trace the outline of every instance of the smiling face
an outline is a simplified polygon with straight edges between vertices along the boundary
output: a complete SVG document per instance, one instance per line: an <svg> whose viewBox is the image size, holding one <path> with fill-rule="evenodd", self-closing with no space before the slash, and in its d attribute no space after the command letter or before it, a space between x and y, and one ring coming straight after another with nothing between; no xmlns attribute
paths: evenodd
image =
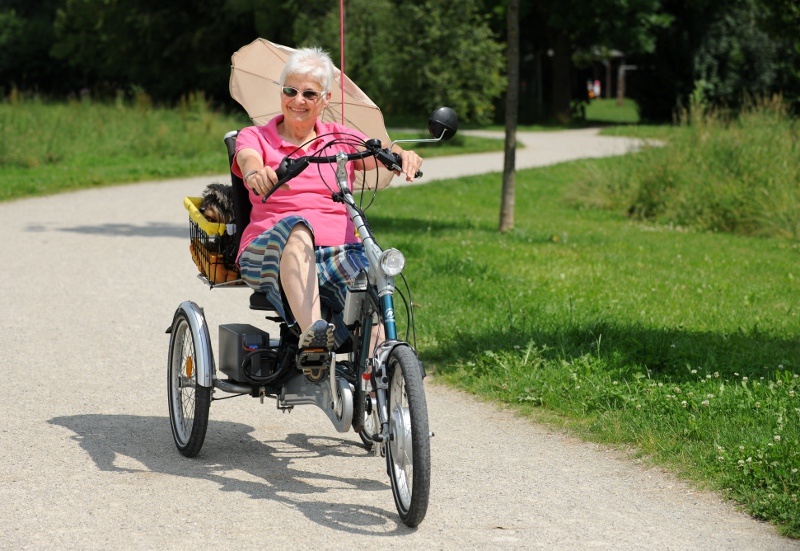
<svg viewBox="0 0 800 551"><path fill-rule="evenodd" d="M281 91L281 109L285 118L283 123L291 126L304 127L312 126L328 104L331 94L323 94L321 84L307 75L291 74L285 80L284 85L300 91L293 97L289 97ZM306 91L315 91L319 96L314 100L306 99L302 93Z"/></svg>

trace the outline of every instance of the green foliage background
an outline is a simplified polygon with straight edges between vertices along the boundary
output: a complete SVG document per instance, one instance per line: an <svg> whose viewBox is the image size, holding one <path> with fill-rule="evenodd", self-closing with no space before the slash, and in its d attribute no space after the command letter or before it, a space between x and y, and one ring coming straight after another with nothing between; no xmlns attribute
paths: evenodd
<svg viewBox="0 0 800 551"><path fill-rule="evenodd" d="M800 101L800 8L795 0L599 0L589 3L576 0L546 0L520 3L520 122L527 123L583 112L575 105L586 100L585 80L602 78L605 90L616 92L616 71L621 63L637 67L628 73L627 94L637 100L644 121L670 121L698 88L710 104L737 106L746 94L781 92L795 109ZM4 0L0 7L0 97L15 89L62 98L88 89L95 97L113 98L120 90L132 97L144 91L158 103L172 104L196 91L220 105L235 108L227 90L231 53L260 36L290 46L320 42L338 58L339 2L332 0L224 0L220 1L94 0ZM449 103L466 121L502 121L505 80L506 0L373 0L345 1L347 73L390 114L398 116L430 111L433 106Z"/></svg>

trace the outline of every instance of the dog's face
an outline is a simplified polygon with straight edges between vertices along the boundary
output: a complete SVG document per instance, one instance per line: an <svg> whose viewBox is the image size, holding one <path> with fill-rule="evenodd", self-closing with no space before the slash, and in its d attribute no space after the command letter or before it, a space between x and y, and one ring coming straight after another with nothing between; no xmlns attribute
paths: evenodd
<svg viewBox="0 0 800 551"><path fill-rule="evenodd" d="M200 210L208 221L227 224L234 220L234 213L232 191L231 186L217 183L212 183L207 186L202 195L202 202Z"/></svg>

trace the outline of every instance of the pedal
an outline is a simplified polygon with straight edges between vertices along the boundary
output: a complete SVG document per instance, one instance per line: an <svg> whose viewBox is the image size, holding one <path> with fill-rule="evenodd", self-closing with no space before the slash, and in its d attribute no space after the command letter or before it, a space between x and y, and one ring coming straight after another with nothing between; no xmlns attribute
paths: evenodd
<svg viewBox="0 0 800 551"><path fill-rule="evenodd" d="M299 370L314 380L321 378L322 372L330 367L330 352L325 349L304 349L297 352L296 365Z"/></svg>

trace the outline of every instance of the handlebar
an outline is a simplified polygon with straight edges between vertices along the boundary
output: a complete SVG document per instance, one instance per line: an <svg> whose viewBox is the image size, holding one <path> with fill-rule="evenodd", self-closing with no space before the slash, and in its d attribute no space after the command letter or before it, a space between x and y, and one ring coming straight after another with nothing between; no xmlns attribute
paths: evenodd
<svg viewBox="0 0 800 551"><path fill-rule="evenodd" d="M278 188L300 174L311 164L325 164L337 162L337 155L326 156L312 155L293 159L286 156L275 170L278 179L277 183L262 197L262 202L266 201ZM380 162L390 170L402 170L402 161L400 155L380 146L381 142L377 139L370 139L363 143L366 149L355 153L346 154L347 161L352 161L374 156ZM416 178L422 177L423 173L418 170L415 175Z"/></svg>

